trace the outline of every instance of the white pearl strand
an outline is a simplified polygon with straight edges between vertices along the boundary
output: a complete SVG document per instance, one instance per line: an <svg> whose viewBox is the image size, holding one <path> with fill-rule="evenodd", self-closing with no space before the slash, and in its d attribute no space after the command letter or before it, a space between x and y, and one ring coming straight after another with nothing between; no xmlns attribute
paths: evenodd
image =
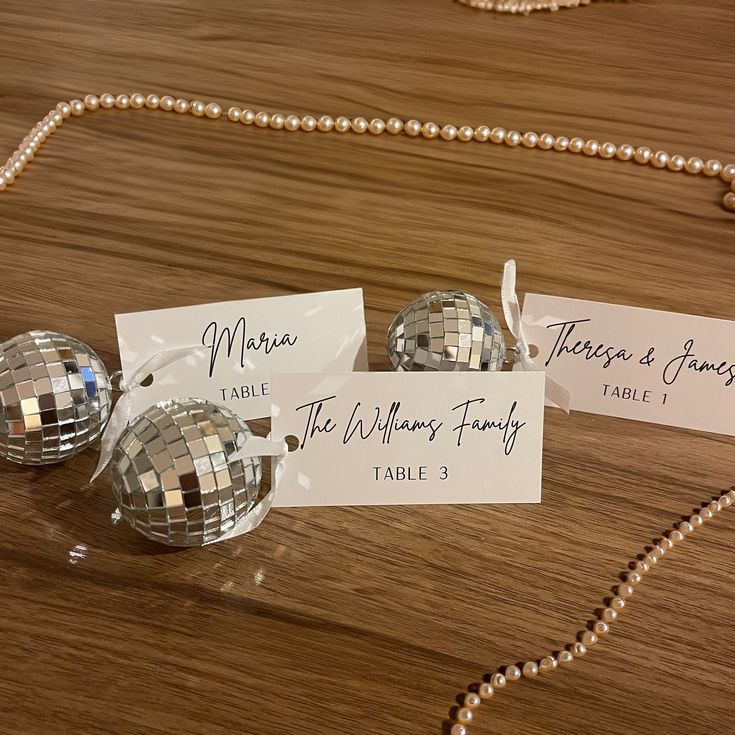
<svg viewBox="0 0 735 735"><path fill-rule="evenodd" d="M619 145L576 137L556 136L549 133L521 132L498 127L440 124L413 119L406 121L393 117L385 121L379 118L315 116L260 112L234 106L225 111L221 104L152 94L145 96L141 93L113 95L106 93L98 96L90 94L82 99L61 102L30 130L0 172L0 192L9 187L33 160L46 140L71 117L78 117L94 111L138 109L158 110L211 119L221 118L248 126L290 131L314 131L379 135L386 133L393 135L404 133L409 136L452 141L504 144L513 147L536 148L545 151L567 152L606 159L615 159L693 175L718 176L732 188L724 197L725 208L735 211L735 163L724 165L718 161L670 154L662 150L657 151L645 146L635 147L627 143Z"/></svg>
<svg viewBox="0 0 735 735"><path fill-rule="evenodd" d="M590 0L459 0L460 3L476 9L498 12L505 12L515 14L523 14L527 15L534 11L543 10L557 11L562 8L571 8L589 5Z"/></svg>
<svg viewBox="0 0 735 735"><path fill-rule="evenodd" d="M646 574L677 544L682 542L686 536L711 519L721 510L735 504L735 488L705 504L687 520L678 523L676 529L666 532L653 548L630 563L622 576L623 581L615 587L615 595L607 600L606 605L597 612L598 619L591 621L588 627L578 633L576 642L570 644L561 652L543 657L537 662L531 661L518 665L512 665L490 676L488 681L473 686L464 697L462 705L453 709L450 713L455 721L450 730L450 735L468 735L468 725L474 720L477 709L482 702L491 698L497 690L523 677L534 678L539 674L551 672L558 667L570 664L576 659L581 657L604 636L608 633L612 624Z"/></svg>

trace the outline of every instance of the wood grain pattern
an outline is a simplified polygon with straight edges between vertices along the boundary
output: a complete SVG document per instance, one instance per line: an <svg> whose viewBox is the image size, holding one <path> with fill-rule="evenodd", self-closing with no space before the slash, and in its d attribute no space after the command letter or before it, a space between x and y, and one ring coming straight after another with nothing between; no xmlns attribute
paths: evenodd
<svg viewBox="0 0 735 735"><path fill-rule="evenodd" d="M695 503L731 485L734 439L587 415L548 412L541 506L278 509L254 535L208 549L168 553L111 523L112 501L105 482L89 487L95 451L43 470L2 465L0 731L11 733L273 734L439 732L454 696L486 671L560 647L588 620L626 561ZM520 262L520 289L734 319L732 240L735 218L719 208L723 183L598 160L516 149L400 138L279 133L143 111L94 114L64 126L20 180L0 197L2 336L42 327L68 333L92 344L112 370L118 363L113 317L115 312L355 286L365 288L371 367L385 370L383 336L394 311L420 291L463 287L497 308L501 264L511 255ZM95 91L171 93L288 112L396 116L512 127L639 143L704 157L732 158L735 100L732 48L735 8L726 0L634 0L524 18L486 16L445 0L262 1L110 0L104 3L5 0L0 6L0 150L11 151L25 131L57 100ZM735 516L727 510L651 574L604 645L568 671L516 686L485 706L473 732L582 733L605 731L723 733L731 731Z"/></svg>

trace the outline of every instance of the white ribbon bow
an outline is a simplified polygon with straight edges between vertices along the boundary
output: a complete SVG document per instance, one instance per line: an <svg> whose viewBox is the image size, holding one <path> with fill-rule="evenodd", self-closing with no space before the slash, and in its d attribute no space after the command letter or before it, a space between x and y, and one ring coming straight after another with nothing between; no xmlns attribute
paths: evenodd
<svg viewBox="0 0 735 735"><path fill-rule="evenodd" d="M272 507L280 480L284 470L286 461L289 451L285 440L272 440L270 435L266 438L252 436L248 437L242 447L228 458L228 463L257 456L273 456L276 463L275 470L272 474L272 486L270 491L244 516L238 521L230 531L218 538L206 543L205 545L224 541L251 532L259 526Z"/></svg>
<svg viewBox="0 0 735 735"><path fill-rule="evenodd" d="M110 461L116 444L132 417L133 400L135 393L143 387L142 382L149 376L181 359L193 356L200 353L204 354L205 348L201 346L190 346L161 351L157 353L135 370L129 381L120 380L120 388L123 393L119 399L111 415L102 437L99 461L90 482L94 482Z"/></svg>
<svg viewBox="0 0 735 735"><path fill-rule="evenodd" d="M543 368L534 362L530 354L530 348L523 330L520 305L516 292L516 263L512 259L505 262L501 291L501 298L506 323L509 330L516 340L516 348L518 355L518 362L524 371L543 371ZM570 409L570 394L568 390L545 374L545 398L568 414Z"/></svg>

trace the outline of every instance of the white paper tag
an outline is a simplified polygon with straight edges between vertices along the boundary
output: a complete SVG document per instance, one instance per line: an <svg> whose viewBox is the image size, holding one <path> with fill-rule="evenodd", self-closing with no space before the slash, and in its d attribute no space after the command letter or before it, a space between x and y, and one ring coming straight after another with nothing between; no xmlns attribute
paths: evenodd
<svg viewBox="0 0 735 735"><path fill-rule="evenodd" d="M128 381L134 372L155 354L171 349L202 345L206 348L157 371L152 386L134 391L132 415L138 415L155 402L174 397L198 397L229 406L244 419L270 416L270 375L275 371L326 372L368 370L362 289L346 290L226 302L117 315L116 320L123 376Z"/></svg>
<svg viewBox="0 0 735 735"><path fill-rule="evenodd" d="M278 437L296 436L300 446L290 454L276 491L275 506L471 503L525 503L540 502L544 388L544 373L412 373L357 373L346 375L273 374L272 435Z"/></svg>
<svg viewBox="0 0 735 735"><path fill-rule="evenodd" d="M555 380L571 391L571 409L723 434L735 434L735 322L717 319L565 298L527 294L524 301L522 321L528 342L540 350L534 361Z"/></svg>

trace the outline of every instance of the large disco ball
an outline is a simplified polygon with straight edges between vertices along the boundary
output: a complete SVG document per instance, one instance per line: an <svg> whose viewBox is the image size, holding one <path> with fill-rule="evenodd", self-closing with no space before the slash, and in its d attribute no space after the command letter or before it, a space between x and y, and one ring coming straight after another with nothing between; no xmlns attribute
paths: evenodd
<svg viewBox="0 0 735 735"><path fill-rule="evenodd" d="M255 505L261 480L261 462L259 457L236 460L229 459L251 434L250 427L227 408L197 398L182 398L156 403L131 422L117 442L111 461L113 492L121 513L135 529L149 539L173 546L200 546L218 539L229 531Z"/></svg>
<svg viewBox="0 0 735 735"><path fill-rule="evenodd" d="M399 312L389 329L387 343L387 350L391 366L394 371L501 371L505 353L504 338L498 321L486 305L470 294L458 291L432 291L421 296L408 304Z"/></svg>
<svg viewBox="0 0 735 735"><path fill-rule="evenodd" d="M0 456L15 462L28 465L39 465L63 461L86 448L99 437L109 417L111 406L111 388L109 376L102 362L86 344L63 334L39 330L21 334L0 344Z"/></svg>

